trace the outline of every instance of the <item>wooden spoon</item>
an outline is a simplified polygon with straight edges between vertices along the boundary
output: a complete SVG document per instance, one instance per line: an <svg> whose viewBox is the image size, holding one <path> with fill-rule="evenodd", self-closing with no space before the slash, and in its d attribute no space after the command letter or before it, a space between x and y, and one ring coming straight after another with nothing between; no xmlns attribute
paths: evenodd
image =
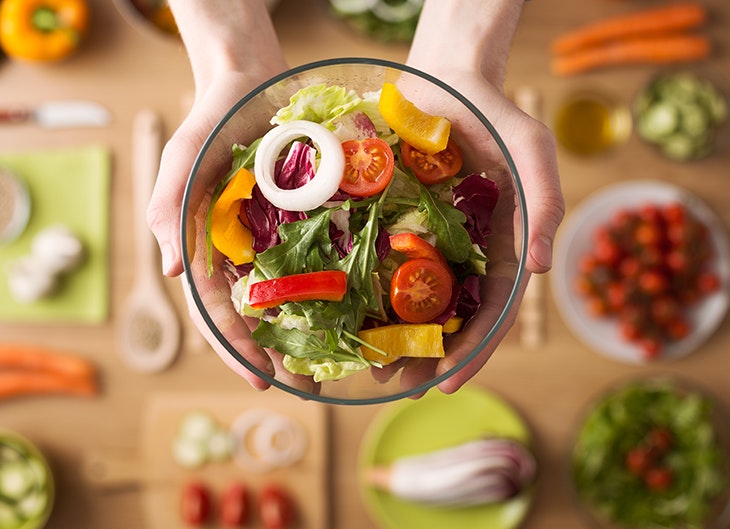
<svg viewBox="0 0 730 529"><path fill-rule="evenodd" d="M180 322L163 284L157 246L146 222L147 205L156 179L162 147L162 127L159 117L151 111L142 110L135 117L133 127L133 183L134 229L136 253L135 258L135 282L127 301L120 328L120 341L122 356L129 366L137 371L150 373L162 371L171 364L179 352L181 333Z"/></svg>

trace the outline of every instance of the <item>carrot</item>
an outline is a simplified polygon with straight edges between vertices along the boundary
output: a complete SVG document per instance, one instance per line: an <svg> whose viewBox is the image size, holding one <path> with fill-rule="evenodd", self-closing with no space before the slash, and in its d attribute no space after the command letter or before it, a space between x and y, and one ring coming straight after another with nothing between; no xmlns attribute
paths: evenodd
<svg viewBox="0 0 730 529"><path fill-rule="evenodd" d="M618 40L642 36L657 35L688 30L698 27L708 19L707 7L695 2L681 2L615 16L592 23L569 32L553 40L551 47L553 53L561 55L570 53L614 40Z"/></svg>
<svg viewBox="0 0 730 529"><path fill-rule="evenodd" d="M686 62L706 58L712 50L711 42L707 37L696 35L672 35L672 36L632 39L608 44L604 46L588 49L567 55L555 57L551 64L551 69L554 74L561 76L568 76L604 67L634 64L661 64Z"/></svg>
<svg viewBox="0 0 730 529"><path fill-rule="evenodd" d="M55 372L72 376L87 377L93 375L95 368L88 360L67 354L57 350L41 346L16 344L0 344L0 369L8 368L42 370Z"/></svg>
<svg viewBox="0 0 730 529"><path fill-rule="evenodd" d="M87 376L71 376L50 371L36 370L0 370L0 399L32 395L62 394L80 396L92 396L98 394L98 388L94 378Z"/></svg>

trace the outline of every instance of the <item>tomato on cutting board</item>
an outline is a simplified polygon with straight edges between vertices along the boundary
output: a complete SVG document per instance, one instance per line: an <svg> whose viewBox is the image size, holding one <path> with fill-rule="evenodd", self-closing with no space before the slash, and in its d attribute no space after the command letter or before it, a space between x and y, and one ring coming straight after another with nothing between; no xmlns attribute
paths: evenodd
<svg viewBox="0 0 730 529"><path fill-rule="evenodd" d="M251 517L250 509L249 493L246 487L242 483L234 482L229 485L224 491L221 497L220 510L220 520L222 525L226 527L241 527L247 525Z"/></svg>
<svg viewBox="0 0 730 529"><path fill-rule="evenodd" d="M293 527L296 520L296 512L295 505L289 494L282 488L273 484L268 484L261 490L258 504L259 516L264 529L287 529Z"/></svg>
<svg viewBox="0 0 730 529"><path fill-rule="evenodd" d="M344 174L339 187L343 191L351 195L361 197L371 196L384 190L392 178L394 167L394 155L389 145L380 138L366 138L362 140L350 140L342 143L342 147L345 154L345 165Z"/></svg>
<svg viewBox="0 0 730 529"><path fill-rule="evenodd" d="M416 177L423 183L429 185L440 183L458 174L462 167L463 163L463 156L460 148L454 140L450 138L445 149L434 154L429 154L420 150L405 142L401 142L401 151L404 165L412 169Z"/></svg>
<svg viewBox="0 0 730 529"><path fill-rule="evenodd" d="M181 516L184 522L190 526L197 527L204 525L209 520L211 512L211 497L208 488L201 481L192 481L184 486L181 499Z"/></svg>

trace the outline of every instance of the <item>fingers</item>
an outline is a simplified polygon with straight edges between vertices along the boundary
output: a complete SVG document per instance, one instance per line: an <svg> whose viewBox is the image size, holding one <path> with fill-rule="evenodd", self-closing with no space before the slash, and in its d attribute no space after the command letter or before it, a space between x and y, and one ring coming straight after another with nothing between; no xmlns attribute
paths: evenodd
<svg viewBox="0 0 730 529"><path fill-rule="evenodd" d="M219 291L210 290L202 295L211 316L233 347L255 367L263 372L273 376L274 368L267 354L259 348L255 341L250 337L250 332L243 319L232 309L232 305L227 296L221 296ZM247 368L234 357L219 341L205 322L193 299L191 291L187 282L183 281L183 287L191 318L195 325L217 354L229 368L247 381L254 388L260 390L267 389L270 385Z"/></svg>
<svg viewBox="0 0 730 529"><path fill-rule="evenodd" d="M510 127L511 133L505 141L509 151L512 155L523 186L527 208L528 224L528 250L526 266L531 273L545 273L552 267L552 249L556 232L565 214L565 205L560 182L554 135L545 125L522 114L516 126Z"/></svg>

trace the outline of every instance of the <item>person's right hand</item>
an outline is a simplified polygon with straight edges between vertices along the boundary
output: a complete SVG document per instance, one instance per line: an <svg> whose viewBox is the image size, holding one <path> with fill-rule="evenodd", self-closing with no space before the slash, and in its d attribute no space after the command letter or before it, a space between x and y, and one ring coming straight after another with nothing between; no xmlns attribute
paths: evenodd
<svg viewBox="0 0 730 529"><path fill-rule="evenodd" d="M180 235L182 202L186 183L196 158L208 135L231 107L254 88L287 69L266 5L260 0L233 2L226 0L208 0L201 2L171 0L171 5L182 38L188 51L195 83L195 98L189 114L165 146L162 154L158 176L147 211L147 221L158 242L162 256L163 273L168 276L179 276L183 270ZM251 339L249 326L236 312L230 300L230 286L221 278L213 278L199 293L214 320L231 343L246 359L263 372L273 375L274 367L269 355ZM268 384L237 362L219 343L206 324L190 295L189 286L183 281L190 316L202 334L225 363L257 389L266 389Z"/></svg>

